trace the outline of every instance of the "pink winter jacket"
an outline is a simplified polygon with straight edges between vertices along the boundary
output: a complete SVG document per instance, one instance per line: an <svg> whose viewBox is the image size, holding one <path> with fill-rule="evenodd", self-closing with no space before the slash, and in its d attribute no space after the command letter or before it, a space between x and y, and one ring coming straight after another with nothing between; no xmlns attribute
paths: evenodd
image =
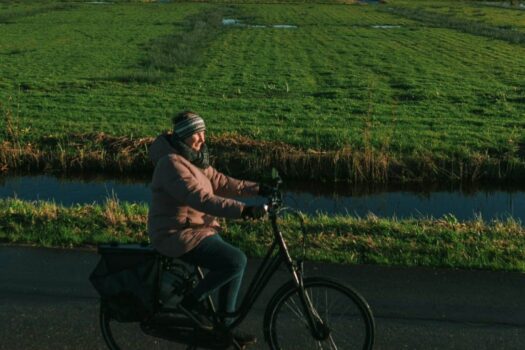
<svg viewBox="0 0 525 350"><path fill-rule="evenodd" d="M149 149L149 156L155 165L151 186L152 194L152 202L148 217L148 232L153 247L163 254L172 257L178 257L196 247L204 238L217 233L221 226L215 217L240 218L245 203L224 197L257 195L259 186L254 182L242 181L229 177L217 171L211 166L205 169L198 168L176 152L169 142L169 135L165 134L157 137Z"/></svg>

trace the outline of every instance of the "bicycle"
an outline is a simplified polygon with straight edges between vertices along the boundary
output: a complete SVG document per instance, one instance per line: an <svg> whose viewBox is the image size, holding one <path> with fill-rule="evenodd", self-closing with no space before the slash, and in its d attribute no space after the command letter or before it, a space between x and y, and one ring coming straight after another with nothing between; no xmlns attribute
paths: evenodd
<svg viewBox="0 0 525 350"><path fill-rule="evenodd" d="M234 313L220 314L216 311L211 295L203 303L211 314L211 320L218 332L202 332L194 321L186 318L170 305L179 301L204 275L199 267L190 267L177 259L161 256L160 264L164 281L174 289L167 292L159 286L158 299L158 309L152 317L139 323L141 332L156 340L147 347L169 346L171 342L185 344L188 350L203 348L207 349L242 348L234 339L232 332L245 318L275 272L284 263L291 274L292 279L277 290L267 305L263 322L264 338L271 349L372 349L374 342L375 322L370 307L362 296L353 289L332 279L321 277L303 277L303 259L306 252L306 232L303 217L299 212L283 206L282 196L279 187L282 182L274 170L273 175L274 183L273 190L268 200L268 213L273 233L273 241L242 299L240 306ZM298 219L302 233L303 258L293 259L278 224L278 218L287 212ZM114 320L102 301L100 309L100 325L106 345L112 350L121 349L114 336L120 325ZM225 317L230 317L234 320L228 327L220 321ZM136 340L128 341L129 345L135 345ZM123 338L129 337L129 331L123 334ZM168 342L162 345L162 340Z"/></svg>

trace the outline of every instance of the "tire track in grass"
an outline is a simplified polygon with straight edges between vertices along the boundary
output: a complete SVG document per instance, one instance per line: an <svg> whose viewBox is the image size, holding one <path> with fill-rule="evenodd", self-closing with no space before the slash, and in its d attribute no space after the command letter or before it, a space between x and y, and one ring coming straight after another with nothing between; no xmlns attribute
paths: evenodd
<svg viewBox="0 0 525 350"><path fill-rule="evenodd" d="M451 33L446 30L429 30L417 33L412 37L397 38L394 45L392 40L383 40L374 42L370 45L383 45L383 50L387 50L392 53L402 50L407 51L406 55L407 59L415 58L424 62L424 66L431 67L432 65L442 67L443 71L447 71L451 64L456 65L461 63L461 69L457 69L458 74L463 74L465 71L474 70L471 76L475 76L481 72L487 72L490 70L482 67L492 67L496 64L507 65L517 63L519 54L515 53L515 48L509 47L507 52L501 52L506 62L501 62L498 56L494 56L494 62L487 63L474 59L481 56L485 57L485 53L480 48L481 45L479 37L469 41L463 41L463 35ZM482 71L475 71L480 68Z"/></svg>
<svg viewBox="0 0 525 350"><path fill-rule="evenodd" d="M470 57L464 60L462 55L451 57L449 50L441 43L445 40L454 40L444 31L437 32L435 31L428 31L426 35L431 34L432 38L431 42L422 38L418 40L411 40L408 38L403 42L401 50L406 51L402 56L409 58L414 58L424 63L413 64L412 67L422 66L432 68L427 70L427 75L431 76L440 71L433 66L436 62L440 62L442 59L448 61L441 64L441 67L445 68L449 65L454 68L459 61L463 65L464 70L459 70L457 75L462 72L471 70L473 74L465 74L468 76L475 76L478 65L472 68L472 60ZM395 48L392 45L391 40L383 40L379 42L369 42L369 46L375 46L376 50L378 45L383 45L382 50L386 50L394 52ZM422 55L423 52L430 52L436 43L443 47L442 54L436 58L431 55ZM371 69L379 75L383 71L375 69L372 65ZM402 66L403 69L410 69L411 65ZM420 85L423 79L418 79L416 85ZM451 35L459 38L462 34L453 34ZM476 42L470 44L471 47L476 47ZM464 46L460 43L458 43L458 49ZM475 81L478 87L482 81ZM421 46L420 43L424 43L428 46ZM461 76L456 76L456 79L461 79ZM455 51L460 53L460 50ZM445 37L442 36L444 33Z"/></svg>
<svg viewBox="0 0 525 350"><path fill-rule="evenodd" d="M59 11L70 10L79 6L76 4L52 4L54 5L49 5L38 7L29 8L24 10L7 11L3 13L0 13L0 23L4 24L9 23L13 23L13 21L24 18L38 15L50 12Z"/></svg>
<svg viewBox="0 0 525 350"><path fill-rule="evenodd" d="M424 2L427 9L431 8L430 11L442 15L453 15L459 19L471 20L476 22L480 22L497 27L507 27L510 25L521 31L525 28L525 11L511 7L505 8L497 8L494 2L487 2L471 1L467 2L447 1L435 1L431 2ZM396 5L416 9L421 9L421 3L416 1L396 1Z"/></svg>
<svg viewBox="0 0 525 350"><path fill-rule="evenodd" d="M142 63L145 68L151 68L163 71L172 72L182 67L194 65L201 63L201 59L205 51L217 37L221 35L224 30L222 20L228 12L229 8L221 7L214 7L212 8L206 8L201 12L187 18L184 23L185 30L181 33L177 33L156 38L150 42L147 48L148 56Z"/></svg>
<svg viewBox="0 0 525 350"><path fill-rule="evenodd" d="M268 36L266 42L265 46L260 45L251 40L252 46L263 52L266 57L277 57L277 60L273 59L263 59L259 60L259 65L263 71L272 72L271 76L286 76L292 74L290 69L280 69L275 67L275 61L279 62L281 66L287 67L292 65L301 66L302 64L297 58L302 55L303 59L307 57L314 57L316 54L320 56L330 56L329 59L340 61L340 48L330 48L335 43L330 41L330 35L324 34L319 39L312 43L310 38L300 41L301 45L296 45L301 39L300 35L296 38L296 42L290 43L291 39L283 37L292 35L291 32L275 32L273 36ZM327 11L319 16L323 18L317 26L311 25L304 28L301 23L312 19L308 18L302 22L295 17L304 14L295 7L290 7L289 12L281 11L279 18L284 18L282 13L286 13L286 22L299 23L300 27L298 31L309 30L325 30L324 25L326 22L326 18L329 18L328 22L332 21L333 15L337 14L340 16L338 11ZM327 82L332 79L334 75L330 77L322 77L316 70L325 65L329 70L330 66L325 60L321 62L310 64L316 66L310 68L307 73L298 72L311 81L316 81L315 88L305 90L313 91L320 90L320 87L325 87ZM315 49L309 51L304 47L315 47ZM334 28L331 22L325 27ZM288 55L287 51L293 51L292 55ZM323 9L332 8L334 7L323 7ZM241 38L240 43L246 40ZM265 21L270 21L266 17ZM249 29L244 29L243 33ZM281 63L286 61L286 65ZM381 13L379 16L384 17Z"/></svg>
<svg viewBox="0 0 525 350"><path fill-rule="evenodd" d="M451 64L461 64L461 69L455 69L460 72L471 71L470 77L475 77L481 74L490 73L495 67L516 66L519 62L520 50L525 54L525 49L520 49L504 43L499 44L499 53L492 55L487 54L488 50L484 49L483 50L485 39L477 37L471 37L470 40L463 41L462 34L451 33L446 30L435 30L430 32L426 39L428 46L434 48L433 53L441 56L436 61L451 59Z"/></svg>
<svg viewBox="0 0 525 350"><path fill-rule="evenodd" d="M388 7L383 10L392 14L401 16L424 23L429 26L447 28L475 35L488 37L519 45L525 45L525 33L513 29L509 29L495 26L489 24L445 14L425 10L421 8L412 8L397 6L399 7Z"/></svg>
<svg viewBox="0 0 525 350"><path fill-rule="evenodd" d="M316 87L327 87L333 76L349 76L360 70L359 61L349 63L341 53L337 52L342 45L338 44L342 41L338 35L331 43L327 39L336 32L335 28L328 26L317 29L312 26L307 29L313 32L298 37L294 43L290 43L284 49L287 40L282 40L283 45L278 46L276 35L280 35L281 39L284 34L277 32L270 35L267 31L252 29L240 29L236 30L239 48L248 48L251 43L254 49L264 48L260 51L267 51L266 55L271 58L284 57L279 60L273 60L263 57L259 62L260 70L254 69L254 76L260 75L265 72L275 76L280 75L273 61L283 61L286 56L285 52L290 51L294 53L294 59L289 61L304 65L299 58L299 52L304 56L313 59L309 69L303 68L304 74L312 77L316 82ZM411 45L413 39L424 40L424 34L434 33L433 29L430 29L412 39L408 36L404 40L404 50L411 50L406 52L406 57L416 57L420 63L411 65L410 75L415 75L413 67L428 66L432 63L433 58L427 54L433 48L423 45ZM371 50L370 46L382 44L384 48L380 51L392 50L390 44L400 31L382 31L382 42L380 38L380 31L371 29L369 33L376 33L371 36L375 41L372 45L366 40L359 40L365 56ZM240 66L244 65L244 71L249 64L245 62L246 58L236 53L235 57L226 57L222 60L229 60ZM312 52L305 52L307 46L314 47L320 53L318 60ZM253 40L256 32L263 39L264 45L260 45ZM385 74L384 68L374 71L374 76L382 78ZM325 71L331 69L335 74L324 75L319 70L326 66ZM425 77L416 78L416 86L422 86ZM450 55L443 49L442 55L439 59L450 59ZM328 64L321 56L328 56L334 63ZM322 99L318 99L322 107L326 107L327 103ZM362 75L357 75L355 81L359 80ZM239 98L245 98L244 89L242 94ZM248 99L255 98L251 93ZM224 71L230 71L229 65ZM450 80L454 76L450 76L445 80ZM461 34L455 35L464 38ZM435 40L439 43L440 37ZM305 28L299 28L304 32ZM247 43L246 46L239 43ZM338 116L334 118L343 119Z"/></svg>
<svg viewBox="0 0 525 350"><path fill-rule="evenodd" d="M453 36L455 35L450 36L446 31L436 31L434 30L429 32L422 38L416 41L426 43L425 49L432 50L432 55L425 55L417 56L424 66L432 68L428 71L433 82L436 75L441 76L445 73L445 82L452 86L457 84L449 84L453 80L457 81L459 86L463 86L460 90L466 87L466 91L470 91L474 90L476 86L481 88L479 77L480 74L486 74L490 71L486 67L476 63L476 61L473 57L473 52L476 48L472 47L472 43L465 45L455 42ZM469 83L465 79L471 80ZM466 74L464 72L471 72Z"/></svg>

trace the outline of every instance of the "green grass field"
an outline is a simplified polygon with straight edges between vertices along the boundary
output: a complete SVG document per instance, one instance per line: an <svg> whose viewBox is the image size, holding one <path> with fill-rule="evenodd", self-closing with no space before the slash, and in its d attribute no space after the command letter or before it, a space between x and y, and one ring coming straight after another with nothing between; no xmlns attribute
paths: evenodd
<svg viewBox="0 0 525 350"><path fill-rule="evenodd" d="M297 4L141 3L102 4L37 2L23 3L4 1L0 3L0 99L5 140L13 139L12 124L16 126L14 136L37 147L45 147L45 136L77 133L102 132L116 136L152 136L170 127L170 116L181 109L192 109L204 115L210 134L217 137L244 136L257 141L282 142L303 150L364 152L371 149L393 159L409 158L412 163L424 162L429 158L475 160L481 157L510 160L521 165L525 157L525 45L453 28L414 19L398 9L413 9L414 3L428 13L449 14L452 10L456 22L482 19L487 26L513 25L522 34L525 11L480 6L476 3L441 1L408 2L399 0L385 5ZM222 26L221 18L236 18L249 25L293 24L295 29ZM436 172L436 181L442 180L440 172Z"/></svg>
<svg viewBox="0 0 525 350"><path fill-rule="evenodd" d="M321 216L306 217L307 243L307 260L351 264L362 263L387 265L449 267L517 271L525 271L525 238L523 225L511 220L486 223L481 220L459 222L452 216L437 219L415 220L403 220L383 219L372 216L364 218L345 216ZM69 247L88 246L114 241L123 242L141 242L147 240L146 230L147 206L126 203L110 200L104 205L89 205L66 207L47 202L29 202L13 199L0 201L0 242L6 243ZM222 223L225 230L222 235L252 257L263 257L273 238L268 221L251 221L229 220ZM296 219L288 217L278 222L294 258L302 255L301 240Z"/></svg>

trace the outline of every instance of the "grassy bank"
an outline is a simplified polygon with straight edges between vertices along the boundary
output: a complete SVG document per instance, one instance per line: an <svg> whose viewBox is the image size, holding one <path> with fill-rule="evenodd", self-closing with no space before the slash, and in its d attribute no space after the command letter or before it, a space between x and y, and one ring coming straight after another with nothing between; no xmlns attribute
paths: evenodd
<svg viewBox="0 0 525 350"><path fill-rule="evenodd" d="M525 230L521 224L514 221L484 223L483 220L460 222L450 215L440 219L406 220L380 219L376 217L359 218L347 216L328 217L324 216L306 217L306 225L308 233L308 258L310 260L351 264L362 263L407 266L426 266L525 271ZM64 207L49 202L27 202L19 200L0 200L0 240L4 242L37 244L44 246L88 246L110 241L137 242L146 240L146 227L147 207L110 200L104 205L91 205ZM250 257L261 257L272 239L270 228L266 222L247 222L231 220L223 223L226 230L223 237L241 247ZM298 252L299 237L294 230L298 224L289 217L281 221L284 234L290 244L292 252Z"/></svg>
<svg viewBox="0 0 525 350"><path fill-rule="evenodd" d="M388 13L385 6L398 6L396 1L382 6L319 4L119 3L107 5L47 2L42 5L37 2L18 4L3 1L3 19L0 24L0 131L8 131L8 114L18 127L18 134L0 134L2 169L50 168L61 171L76 168L98 170L141 168L143 172L150 171L140 148L138 154L113 153L95 142L84 142L87 135L105 134L117 140L142 140L168 128L171 114L188 107L202 114L217 150L216 161L227 168L252 169L255 174L271 163L288 175L331 180L387 181L500 180L522 178L525 159L524 45L437 25L436 21L412 19L406 13ZM238 144L245 158L238 164L227 149L227 145ZM247 26L221 26L221 17L238 18ZM273 24L294 24L296 29L272 29ZM453 20L469 24L473 19L456 14ZM461 1L462 7L471 8L479 5ZM489 7L484 18L494 16ZM432 10L427 8L424 16L432 16Z"/></svg>
<svg viewBox="0 0 525 350"><path fill-rule="evenodd" d="M260 180L275 166L285 180L322 180L327 182L338 181L373 184L392 183L461 182L465 183L500 182L519 183L525 176L525 162L522 149L501 154L489 152L478 153L436 154L428 150L419 150L412 153L398 154L371 147L357 148L348 147L337 150L322 150L304 149L279 142L258 141L237 135L210 136L207 142L211 150L212 164L221 171L236 177ZM68 173L91 172L130 176L150 176L154 167L148 158L148 147L153 142L153 137L117 137L102 133L84 134L73 134L45 137L35 143L25 142L20 130L12 127L15 135L0 143L0 172L14 170L31 173L38 172Z"/></svg>

